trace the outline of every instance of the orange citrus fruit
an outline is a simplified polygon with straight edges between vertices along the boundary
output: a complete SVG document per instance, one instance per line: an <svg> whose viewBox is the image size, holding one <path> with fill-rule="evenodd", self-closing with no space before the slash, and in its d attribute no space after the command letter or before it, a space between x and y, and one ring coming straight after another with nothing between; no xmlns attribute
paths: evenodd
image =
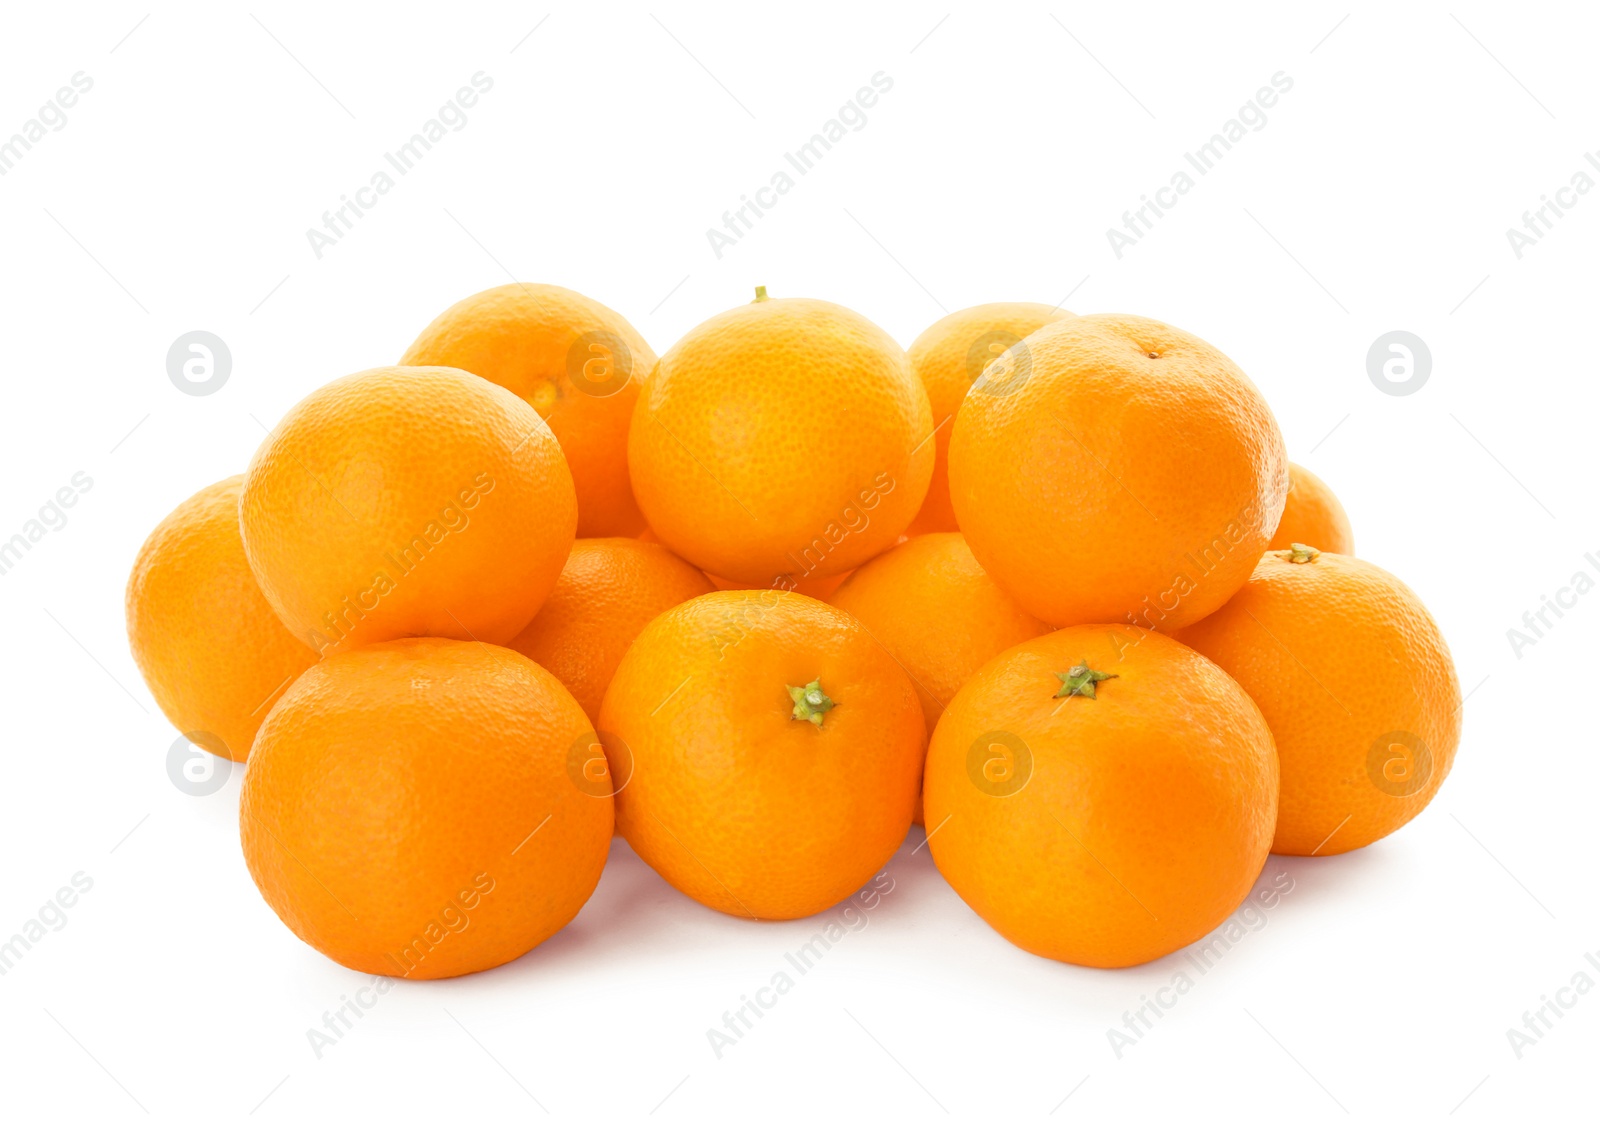
<svg viewBox="0 0 1600 1128"><path fill-rule="evenodd" d="M856 617L913 679L930 733L939 720L945 706L976 669L1003 650L1051 630L1050 626L1026 613L981 569L960 533L932 533L916 537L858 568L828 602Z"/></svg>
<svg viewBox="0 0 1600 1128"><path fill-rule="evenodd" d="M1395 831L1420 813L1436 794L1452 766L1460 735L1460 688L1451 654L1435 622L1416 595L1396 577L1365 561L1301 545L1263 555L1248 582L1222 609L1177 636L1227 669L1254 698L1274 732L1282 766L1282 792L1273 852L1295 855L1336 854L1362 847Z"/></svg>
<svg viewBox="0 0 1600 1128"><path fill-rule="evenodd" d="M924 785L929 845L939 869L967 904L1009 941L1040 956L1097 967L1131 966L1156 959L1203 937L1239 905L1258 876L1271 844L1278 793L1278 766L1268 725L1242 688L1215 664L1166 636L1127 626L1088 625L1069 628L1020 644L982 667L947 706L930 744Z"/></svg>
<svg viewBox="0 0 1600 1128"><path fill-rule="evenodd" d="M629 538L577 539L552 592L536 616L509 645L555 675L577 700L589 718L597 718L605 691L617 666L634 638L656 615L691 598L715 590L705 575L661 546Z"/></svg>
<svg viewBox="0 0 1600 1128"><path fill-rule="evenodd" d="M237 475L202 489L167 516L150 535L138 554L126 590L126 620L132 654L162 712L192 743L235 761L245 761L257 730L272 705L298 675L318 660L315 652L295 638L272 611L249 568L240 537L238 509L243 477Z"/></svg>
<svg viewBox="0 0 1600 1128"><path fill-rule="evenodd" d="M1345 555L1354 554L1354 542L1351 524L1342 505L1327 484L1307 469L1290 463L1290 486L1282 516L1269 545L1269 549L1288 549L1294 542L1317 546L1321 551Z"/></svg>
<svg viewBox="0 0 1600 1128"><path fill-rule="evenodd" d="M466 370L514 392L536 410L554 433L570 467L578 503L577 537L635 536L645 525L633 498L627 471L627 432L640 385L657 361L654 352L622 315L579 293L554 285L515 283L493 288L463 299L438 316L408 349L399 364L410 366L443 366Z"/></svg>
<svg viewBox="0 0 1600 1128"><path fill-rule="evenodd" d="M555 583L572 543L577 509L570 475L555 437L531 407L507 390L458 369L393 367L367 370L333 381L294 406L258 449L245 478L240 510L245 552L268 601L295 635L320 652L405 636L433 636L506 644L532 618Z"/></svg>
<svg viewBox="0 0 1600 1128"><path fill-rule="evenodd" d="M846 572L893 544L922 503L934 462L928 399L898 344L864 317L829 302L807 299L768 299L759 291L757 300L699 324L664 354L639 396L629 436L628 456L635 495L654 533L665 545L709 573L747 584L790 586L797 580Z"/></svg>
<svg viewBox="0 0 1600 1128"><path fill-rule="evenodd" d="M910 680L852 616L808 597L785 591L726 591L700 596L662 614L644 629L619 665L602 707L600 727L620 790L616 794L618 831L647 863L684 894L723 912L759 920L807 917L833 905L860 887L891 857L909 830L926 736L922 713ZM619 758L631 762L631 776L624 781Z"/></svg>
<svg viewBox="0 0 1600 1128"><path fill-rule="evenodd" d="M1123 314L1068 318L1041 329L988 368L963 401L951 437L949 472L952 503L961 528L978 562L1031 614L1056 625L1117 622L1169 631L1201 618L1222 605L1247 578L1277 525L1288 486L1288 465L1277 423L1256 388L1228 358L1201 339L1157 321Z"/></svg>
<svg viewBox="0 0 1600 1128"><path fill-rule="evenodd" d="M929 396L934 432L935 462L927 495L909 530L912 535L958 529L949 494L947 454L954 417L970 386L990 363L1044 325L1073 316L1069 311L1036 303L989 303L960 310L941 318L919 335L906 352L912 369Z"/></svg>
<svg viewBox="0 0 1600 1128"><path fill-rule="evenodd" d="M498 966L532 949L571 920L592 893L606 861L614 819L610 788L591 786L571 767L594 735L580 707L553 676L522 656L500 647L436 639L404 639L333 655L310 670L278 702L262 727L242 789L240 822L245 862L267 903L302 940L346 967L374 974L433 980Z"/></svg>
<svg viewBox="0 0 1600 1128"><path fill-rule="evenodd" d="M917 689L928 732L933 732L946 705L979 667L1005 649L1052 629L1023 610L980 568L960 533L932 533L916 537L856 569L831 597L831 604L855 616L906 672Z"/></svg>

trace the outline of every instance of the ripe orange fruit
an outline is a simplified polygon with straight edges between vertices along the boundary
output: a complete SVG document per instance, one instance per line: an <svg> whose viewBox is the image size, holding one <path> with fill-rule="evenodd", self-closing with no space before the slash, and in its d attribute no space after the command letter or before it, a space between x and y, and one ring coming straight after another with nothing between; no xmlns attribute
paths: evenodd
<svg viewBox="0 0 1600 1128"><path fill-rule="evenodd" d="M933 533L915 537L855 570L828 602L858 618L872 635L907 672L916 687L929 732L933 730L949 700L982 664L1012 646L1052 630L1020 607L981 569L960 533Z"/></svg>
<svg viewBox="0 0 1600 1128"><path fill-rule="evenodd" d="M664 355L639 396L629 437L629 462L636 499L663 544L709 573L747 584L790 586L797 580L847 571L892 545L919 508L932 472L933 450L928 399L898 344L864 317L831 303L808 299L766 299L763 289L751 304L725 312L691 330Z"/></svg>
<svg viewBox="0 0 1600 1128"><path fill-rule="evenodd" d="M1279 429L1260 393L1224 354L1188 333L1149 319L1124 315L1096 315L1062 320L1037 331L988 370L962 402L951 439L949 474L953 507L978 562L1029 612L1052 624L1121 623L1169 631L1203 617L1223 604L1246 579L1278 523L1288 485L1288 466Z"/></svg>
<svg viewBox="0 0 1600 1128"><path fill-rule="evenodd" d="M1404 826L1430 802L1450 770L1460 736L1460 689L1450 652L1434 620L1413 592L1396 578L1371 563L1302 546L1263 555L1248 582L1221 610L1177 635L1230 672L1256 700L1275 736L1282 766L1282 787L1274 852L1293 855L1336 854L1362 847Z"/></svg>
<svg viewBox="0 0 1600 1128"><path fill-rule="evenodd" d="M556 581L572 542L577 511L570 474L551 430L526 403L504 389L459 369L390 367L366 370L328 383L291 409L258 450L245 477L240 509L244 544L250 565L269 603L293 632L320 653L403 636L433 636L506 644L531 619Z"/></svg>
<svg viewBox="0 0 1600 1128"><path fill-rule="evenodd" d="M930 745L924 785L929 844L939 869L967 904L1009 941L1040 956L1097 967L1131 966L1161 957L1202 937L1235 910L1256 879L1271 845L1278 793L1278 766L1268 725L1244 691L1216 665L1174 640L1136 627L1092 625L1069 628L1017 645L981 668L947 706Z"/></svg>
<svg viewBox="0 0 1600 1128"><path fill-rule="evenodd" d="M914 538L856 569L828 602L856 617L908 674L917 690L928 733L933 733L947 703L980 666L1011 646L1049 632L1051 628L1022 609L980 568L960 533L932 533ZM922 822L920 806L915 821Z"/></svg>
<svg viewBox="0 0 1600 1128"><path fill-rule="evenodd" d="M126 620L132 654L163 714L195 744L235 761L245 761L257 730L272 705L298 675L317 660L317 655L291 635L269 606L248 566L240 536L238 510L243 476L234 476L200 490L165 518L144 543L135 562L126 590Z"/></svg>
<svg viewBox="0 0 1600 1128"><path fill-rule="evenodd" d="M1322 551L1344 555L1353 555L1354 542L1351 524L1342 505L1327 484L1307 469L1290 463L1290 485L1282 517L1269 545L1269 549L1288 549L1294 543L1314 545Z"/></svg>
<svg viewBox="0 0 1600 1128"><path fill-rule="evenodd" d="M929 396L934 432L935 460L930 486L920 510L908 531L912 534L958 530L955 515L950 503L947 454L954 417L970 386L991 362L1042 326L1074 315L1060 308L1021 302L984 304L950 313L922 332L907 350L908 361Z"/></svg>
<svg viewBox="0 0 1600 1128"><path fill-rule="evenodd" d="M618 831L647 863L680 891L722 912L760 919L798 919L826 909L859 888L890 858L909 830L926 735L921 710L909 679L853 617L808 597L785 591L725 591L701 596L661 614L640 634L618 668L602 705L600 726L620 789L616 794ZM632 777L623 782L622 757L632 762Z"/></svg>
<svg viewBox="0 0 1600 1128"><path fill-rule="evenodd" d="M589 717L597 719L604 693L619 662L638 633L659 613L715 588L705 575L659 545L628 538L577 539L565 567L539 613L509 645L554 674L573 695Z"/></svg>
<svg viewBox="0 0 1600 1128"><path fill-rule="evenodd" d="M240 818L244 855L252 876L268 904L300 938L334 960L357 971L418 979L444 978L498 966L535 947L571 920L595 889L607 856L614 818L609 786L589 786L571 767L593 739L588 718L552 674L505 648L437 639L405 639L333 655L300 677L263 724L244 782Z"/></svg>
<svg viewBox="0 0 1600 1128"><path fill-rule="evenodd" d="M554 285L515 283L493 288L463 299L438 316L419 336L398 363L409 366L444 366L466 370L514 392L536 410L554 432L571 470L578 503L577 537L635 536L645 525L632 496L627 467L627 433L639 387L658 359L643 338L622 315L579 293Z"/></svg>

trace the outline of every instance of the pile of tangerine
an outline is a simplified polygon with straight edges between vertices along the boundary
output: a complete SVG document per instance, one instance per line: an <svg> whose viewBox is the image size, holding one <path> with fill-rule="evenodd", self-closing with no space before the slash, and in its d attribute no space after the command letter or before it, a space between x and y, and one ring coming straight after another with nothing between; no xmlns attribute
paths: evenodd
<svg viewBox="0 0 1600 1128"><path fill-rule="evenodd" d="M622 316L568 289L519 283L473 295L438 316L394 365L335 379L290 409L243 474L204 489L169 514L140 550L126 593L131 650L166 717L196 745L247 764L239 815L245 859L262 895L297 936L343 965L376 974L438 979L493 967L523 955L572 920L597 885L615 832L671 885L713 909L754 920L803 918L839 903L879 871L919 821L940 871L969 906L1018 947L1054 959L1105 968L1145 963L1202 938L1248 896L1269 852L1324 856L1364 847L1413 819L1445 780L1459 739L1460 689L1445 641L1418 597L1389 573L1355 557L1348 518L1327 485L1288 461L1279 428L1255 385L1213 345L1158 321L1016 303L977 306L940 319L906 350L858 313L821 300L757 297L692 329L660 359Z"/></svg>

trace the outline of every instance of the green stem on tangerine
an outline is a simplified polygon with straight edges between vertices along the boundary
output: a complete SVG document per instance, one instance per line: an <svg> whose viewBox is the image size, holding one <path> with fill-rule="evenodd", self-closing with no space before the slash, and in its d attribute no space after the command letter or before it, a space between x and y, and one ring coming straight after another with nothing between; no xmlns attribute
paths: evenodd
<svg viewBox="0 0 1600 1128"><path fill-rule="evenodd" d="M1315 561L1321 553L1319 549L1297 542L1292 542L1290 548L1284 552L1283 557L1286 561L1299 564Z"/></svg>
<svg viewBox="0 0 1600 1128"><path fill-rule="evenodd" d="M792 719L807 721L816 726L821 727L824 715L837 705L822 689L819 680L814 680L803 687L787 686L787 691L794 705L791 715Z"/></svg>
<svg viewBox="0 0 1600 1128"><path fill-rule="evenodd" d="M754 301L759 302L768 300L767 288L763 285L758 285L755 289L756 296Z"/></svg>
<svg viewBox="0 0 1600 1128"><path fill-rule="evenodd" d="M1080 696L1097 699L1096 683L1118 677L1116 674L1093 670L1085 658L1081 663L1072 667L1067 672L1059 672L1055 675L1062 680L1062 684L1053 697L1060 698L1075 696Z"/></svg>

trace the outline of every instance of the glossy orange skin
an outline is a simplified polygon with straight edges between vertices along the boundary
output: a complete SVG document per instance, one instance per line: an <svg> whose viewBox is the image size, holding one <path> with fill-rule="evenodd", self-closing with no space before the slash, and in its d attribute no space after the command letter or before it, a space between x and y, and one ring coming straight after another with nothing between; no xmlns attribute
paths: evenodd
<svg viewBox="0 0 1600 1128"><path fill-rule="evenodd" d="M941 872L969 906L1011 942L1039 956L1095 967L1130 967L1163 956L1205 936L1240 904L1258 876L1271 844L1278 791L1278 766L1267 724L1243 690L1216 665L1166 636L1126 626L1087 625L1060 630L1007 650L980 669L947 706L929 747L924 791L930 850ZM1084 661L1117 677L1097 684L1097 697L1053 697L1062 684L1056 675ZM1018 740L1027 757L1001 740Z"/></svg>
<svg viewBox="0 0 1600 1128"><path fill-rule="evenodd" d="M453 367L469 371L518 395L538 412L558 440L571 471L578 502L577 537L636 536L645 524L634 500L627 471L627 432L640 386L658 359L644 339L622 315L579 293L554 285L513 283L474 294L445 310L419 336L400 361L401 365Z"/></svg>
<svg viewBox="0 0 1600 1128"><path fill-rule="evenodd" d="M1269 549L1288 549L1294 542L1314 546L1325 552L1349 555L1354 554L1354 537L1349 519L1342 505L1327 484L1307 469L1290 463L1290 486L1282 517L1269 545Z"/></svg>
<svg viewBox="0 0 1600 1128"><path fill-rule="evenodd" d="M1278 523L1288 486L1288 464L1278 426L1259 392L1229 359L1201 339L1156 321L1127 315L1094 315L1058 321L1028 337L1026 354L1012 349L961 402L950 446L950 488L957 519L978 562L1033 615L1057 625L1110 621L1169 631L1201 618L1223 604L1246 579Z"/></svg>
<svg viewBox="0 0 1600 1128"><path fill-rule="evenodd" d="M537 612L567 559L577 516L570 474L555 438L533 409L508 391L457 368L398 368L370 369L326 384L291 409L257 451L245 479L240 510L245 553L265 596L292 633L322 654L398 637L426 636L508 643Z"/></svg>
<svg viewBox="0 0 1600 1128"><path fill-rule="evenodd" d="M864 317L830 302L792 298L758 300L697 325L664 354L639 397L629 437L629 463L636 499L660 542L709 573L743 583L767 586L846 572L893 544L918 510L928 487L934 459L928 399L898 343Z"/></svg>
<svg viewBox="0 0 1600 1128"><path fill-rule="evenodd" d="M823 911L857 890L891 857L909 830L925 740L923 717L912 682L854 618L809 597L781 591L729 591L706 594L666 612L646 627L622 660L600 711L608 758L616 756L618 739L631 756L631 779L613 758L619 834L669 883L705 905L733 915L757 919L793 919ZM814 679L837 704L818 726L793 718L788 686L805 686Z"/></svg>
<svg viewBox="0 0 1600 1128"><path fill-rule="evenodd" d="M596 886L608 853L614 815L609 788L580 789L570 771L571 750L591 727L580 707L554 677L522 656L504 648L436 639L406 639L331 656L301 677L276 705L262 727L242 790L240 824L245 861L265 900L296 935L331 959L361 972L419 979L443 978L483 970L515 959L563 927L580 909Z"/></svg>
<svg viewBox="0 0 1600 1128"><path fill-rule="evenodd" d="M249 569L239 532L238 505L244 477L234 476L202 489L164 518L141 547L128 582L125 601L130 650L159 707L174 727L210 752L237 761L246 760L256 732L272 705L295 678L318 659L316 653L293 637L273 612Z"/></svg>
<svg viewBox="0 0 1600 1128"><path fill-rule="evenodd" d="M1331 855L1359 848L1395 831L1420 813L1436 794L1452 766L1460 735L1460 686L1448 646L1428 611L1409 587L1379 567L1352 557L1323 553L1307 563L1292 563L1286 551L1263 554L1251 579L1222 610L1177 635L1229 671L1256 700L1273 731L1282 763L1282 789L1274 853Z"/></svg>
<svg viewBox="0 0 1600 1128"><path fill-rule="evenodd" d="M912 369L928 393L934 428L935 463L927 495L908 532L912 535L957 531L958 527L950 499L948 480L948 449L955 416L969 388L988 364L998 358L1005 350L1047 324L1074 316L1070 311L1037 303L987 303L950 313L924 330L906 352Z"/></svg>
<svg viewBox="0 0 1600 1128"><path fill-rule="evenodd" d="M597 719L604 695L619 662L638 633L658 614L692 598L716 589L704 574L659 545L628 538L600 538L575 540L567 563L540 612L509 645L554 674L571 693L591 719Z"/></svg>
<svg viewBox="0 0 1600 1128"><path fill-rule="evenodd" d="M980 666L1011 646L1049 632L1051 628L1022 609L980 568L960 533L932 533L915 537L855 570L828 602L858 618L874 638L887 649L916 685L928 732L933 732L947 703Z"/></svg>

